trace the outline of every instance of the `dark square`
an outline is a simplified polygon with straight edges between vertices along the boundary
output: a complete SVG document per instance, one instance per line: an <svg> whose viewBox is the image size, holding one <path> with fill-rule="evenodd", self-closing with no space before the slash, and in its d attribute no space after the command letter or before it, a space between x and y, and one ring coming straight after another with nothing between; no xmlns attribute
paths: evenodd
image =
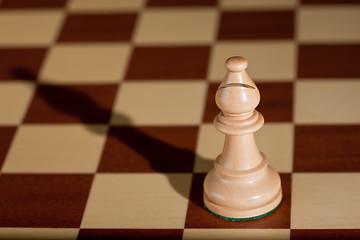
<svg viewBox="0 0 360 240"><path fill-rule="evenodd" d="M198 127L182 127L111 127L108 136L104 149L99 168L99 172L192 172L194 163L194 155L197 137Z"/></svg>
<svg viewBox="0 0 360 240"><path fill-rule="evenodd" d="M256 83L259 90L261 99L259 104L256 109L264 116L266 122L292 122L293 102L293 83L289 82L285 83L272 83ZM203 122L213 122L215 116L221 111L216 105L215 100L215 96L219 83L213 83L209 85Z"/></svg>
<svg viewBox="0 0 360 240"><path fill-rule="evenodd" d="M0 8L48 8L59 8L64 7L67 2L67 0L2 0L1 5L0 3Z"/></svg>
<svg viewBox="0 0 360 240"><path fill-rule="evenodd" d="M257 11L255 12L223 12L221 16L220 26L218 35L218 39L222 40L243 39L292 39L294 36L294 11Z"/></svg>
<svg viewBox="0 0 360 240"><path fill-rule="evenodd" d="M274 228L290 228L290 214L291 192L291 174L280 174L282 183L283 199L279 207L272 213L259 219L246 221L233 221L224 219L213 215L206 210L203 206L203 182L206 174L194 174L187 214L185 225L185 228L251 228L255 229Z"/></svg>
<svg viewBox="0 0 360 240"><path fill-rule="evenodd" d="M320 126L322 125L308 126L295 126L295 139L294 162L294 171L299 172L360 172L360 126L357 125L353 126L349 125Z"/></svg>
<svg viewBox="0 0 360 240"><path fill-rule="evenodd" d="M41 66L47 50L46 48L6 48L8 49L2 48L4 49L0 49L0 80L22 79L22 76L19 76L18 72L29 72L32 76L36 77Z"/></svg>
<svg viewBox="0 0 360 240"><path fill-rule="evenodd" d="M0 170L1 168L6 156L9 149L14 135L16 130L16 127L12 127L8 126L10 127L0 127Z"/></svg>
<svg viewBox="0 0 360 240"><path fill-rule="evenodd" d="M73 85L65 86L39 85L35 94L32 100L24 121L27 123L70 123L74 122L95 123L108 123L111 116L111 111L118 85Z"/></svg>
<svg viewBox="0 0 360 240"><path fill-rule="evenodd" d="M194 7L195 6L213 6L217 5L217 0L180 0L182 1L176 0L148 0L147 5L147 6L152 7L173 7L190 6Z"/></svg>
<svg viewBox="0 0 360 240"><path fill-rule="evenodd" d="M360 2L359 0L301 0L301 4L317 4L315 5L322 4L326 5L333 4L359 4Z"/></svg>
<svg viewBox="0 0 360 240"><path fill-rule="evenodd" d="M360 45L350 44L343 44L345 45L337 44L331 45L300 45L298 52L298 78L329 78L326 80L333 78L360 78L360 57L359 59L360 52Z"/></svg>
<svg viewBox="0 0 360 240"><path fill-rule="evenodd" d="M80 225L93 177L93 175L75 175L55 174L51 175L43 174L2 174L0 178L0 227L33 227L56 228L78 228Z"/></svg>
<svg viewBox="0 0 360 240"><path fill-rule="evenodd" d="M104 240L108 239L135 240L151 239L156 240L181 240L183 233L183 229L80 229L78 237L78 240L95 239L99 239Z"/></svg>
<svg viewBox="0 0 360 240"><path fill-rule="evenodd" d="M63 42L77 42L100 41L129 41L131 38L137 14L133 13L124 13L122 14L73 14L68 16L63 27L58 39L58 41Z"/></svg>
<svg viewBox="0 0 360 240"><path fill-rule="evenodd" d="M126 79L205 79L206 77L210 47L135 47L130 61L129 68L126 75Z"/></svg>
<svg viewBox="0 0 360 240"><path fill-rule="evenodd" d="M293 240L314 240L312 239L321 240L337 240L341 239L348 240L356 240L360 239L360 230L358 229L305 229L291 229L290 235L290 239Z"/></svg>

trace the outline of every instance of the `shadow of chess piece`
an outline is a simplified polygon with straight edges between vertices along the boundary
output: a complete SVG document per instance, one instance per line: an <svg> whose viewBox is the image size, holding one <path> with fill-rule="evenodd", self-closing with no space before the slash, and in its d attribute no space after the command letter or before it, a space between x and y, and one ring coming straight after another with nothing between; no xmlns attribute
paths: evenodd
<svg viewBox="0 0 360 240"><path fill-rule="evenodd" d="M271 212L280 204L282 197L282 192L280 178L279 174L269 166L266 156L259 151L255 142L253 133L261 128L264 122L263 116L255 109L260 101L260 96L258 88L246 73L247 61L241 57L233 57L226 60L226 65L228 72L224 79L221 83L216 93L216 104L222 110L216 117L214 121L215 126L218 130L226 135L224 147L222 154L215 160L214 167L207 175L204 181L204 203L210 211L220 216L233 220L244 220L261 217Z"/></svg>

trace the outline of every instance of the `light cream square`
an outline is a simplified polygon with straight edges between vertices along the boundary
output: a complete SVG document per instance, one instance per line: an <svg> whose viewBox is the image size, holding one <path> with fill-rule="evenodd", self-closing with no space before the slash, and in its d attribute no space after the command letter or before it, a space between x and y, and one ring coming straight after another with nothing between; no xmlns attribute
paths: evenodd
<svg viewBox="0 0 360 240"><path fill-rule="evenodd" d="M20 126L18 129L4 164L2 171L8 173L91 173L96 172L104 144L107 131L107 126L103 125L69 125L35 125L29 124Z"/></svg>
<svg viewBox="0 0 360 240"><path fill-rule="evenodd" d="M57 10L30 10L26 11L16 10L8 10L6 11L1 11L0 18L0 46L45 46L51 44L54 40L64 17L64 12Z"/></svg>
<svg viewBox="0 0 360 240"><path fill-rule="evenodd" d="M226 11L237 10L235 11L242 10L267 10L267 9L271 10L276 9L276 10L283 9L288 9L295 8L297 1L298 0L270 0L272 1L266 0L220 0L220 4L222 8L228 10Z"/></svg>
<svg viewBox="0 0 360 240"><path fill-rule="evenodd" d="M56 240L76 240L78 235L79 229L77 228L0 228L0 239L14 240L25 239L29 239L29 236L31 236L31 239L43 240L47 240L51 239Z"/></svg>
<svg viewBox="0 0 360 240"><path fill-rule="evenodd" d="M85 12L89 13L94 12L94 13L105 12L112 12L131 11L135 11L140 9L144 4L144 0L100 0L102 1L96 0L73 0L70 2L69 9L72 12Z"/></svg>
<svg viewBox="0 0 360 240"><path fill-rule="evenodd" d="M294 173L292 180L291 229L360 229L360 190L360 173Z"/></svg>
<svg viewBox="0 0 360 240"><path fill-rule="evenodd" d="M134 38L136 43L141 44L196 44L200 43L204 44L209 43L215 38L216 26L218 15L216 9L206 8L185 9L179 8L174 9L153 9L147 10L140 16L137 30Z"/></svg>
<svg viewBox="0 0 360 240"><path fill-rule="evenodd" d="M292 172L293 146L293 126L289 123L266 123L259 131L255 133L255 140L260 151L264 153L267 157L271 166L280 172ZM219 154L221 154L224 144L225 135L216 130L212 124L205 124L200 127L199 135L197 144L196 157L194 171L197 172L208 172L213 166L213 162Z"/></svg>
<svg viewBox="0 0 360 240"><path fill-rule="evenodd" d="M247 59L248 63L247 72L252 79L258 81L292 81L295 77L295 55L296 45L291 41L254 41L250 42L246 41L222 41L215 45L212 52L208 77L212 81L220 82L224 78L226 71L224 63L229 57L238 55Z"/></svg>
<svg viewBox="0 0 360 240"><path fill-rule="evenodd" d="M207 86L206 82L200 81L153 81L149 82L143 81L134 81L132 82L124 82L119 90L118 96L115 103L111 122L116 125L196 125L200 123L202 118L203 108ZM121 114L129 117L131 123L122 121Z"/></svg>
<svg viewBox="0 0 360 240"><path fill-rule="evenodd" d="M360 88L360 82L348 80L339 79L335 81L315 80L310 80L296 82L295 93L295 122L301 124L358 124L360 121L360 94L359 96Z"/></svg>
<svg viewBox="0 0 360 240"><path fill-rule="evenodd" d="M0 120L0 124L7 125L13 124L17 124L21 123L25 114L31 98L34 93L34 89L35 89L33 84L19 81L4 81L0 83L0 111L1 115Z"/></svg>
<svg viewBox="0 0 360 240"><path fill-rule="evenodd" d="M61 84L82 83L117 83L122 79L127 66L130 49L129 45L125 44L83 44L59 44L52 48L41 70L40 77L40 82Z"/></svg>
<svg viewBox="0 0 360 240"><path fill-rule="evenodd" d="M360 40L360 30L359 26L360 18L360 7L355 5L347 6L335 5L333 6L329 6L301 7L298 16L299 21L298 26L298 37L301 42L307 42L311 43L318 42L326 43L339 42L344 43L351 42L358 43Z"/></svg>
<svg viewBox="0 0 360 240"><path fill-rule="evenodd" d="M148 229L159 228L180 229L184 228L192 175L190 174L182 174L138 173L140 174L132 173L128 174L97 174L94 181L90 194L80 228L125 228Z"/></svg>
<svg viewBox="0 0 360 240"><path fill-rule="evenodd" d="M225 240L236 240L240 239L253 240L260 240L258 239L267 240L290 240L290 229L184 229L183 240L205 240L203 239L212 240L216 240L220 239Z"/></svg>

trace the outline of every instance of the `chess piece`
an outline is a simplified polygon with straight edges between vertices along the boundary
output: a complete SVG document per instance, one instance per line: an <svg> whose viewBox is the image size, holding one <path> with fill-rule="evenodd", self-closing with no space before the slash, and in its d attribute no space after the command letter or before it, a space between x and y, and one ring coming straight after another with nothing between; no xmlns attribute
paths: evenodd
<svg viewBox="0 0 360 240"><path fill-rule="evenodd" d="M258 150L253 133L261 128L264 122L263 116L255 109L260 100L260 96L258 88L248 75L245 70L247 66L247 60L241 57L231 57L226 62L226 67L228 72L216 92L216 104L222 111L214 118L214 124L217 129L226 135L223 151L215 160L214 167L207 175L204 181L204 203L207 209L219 216L233 220L243 220L261 217L273 211L280 204L282 197L282 192L280 176L275 170L268 165L268 161L265 155Z"/></svg>

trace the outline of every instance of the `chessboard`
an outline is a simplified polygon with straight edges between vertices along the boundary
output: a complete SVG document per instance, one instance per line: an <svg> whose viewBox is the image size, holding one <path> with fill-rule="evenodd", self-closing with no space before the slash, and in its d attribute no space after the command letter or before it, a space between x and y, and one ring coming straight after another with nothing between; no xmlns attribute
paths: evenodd
<svg viewBox="0 0 360 240"><path fill-rule="evenodd" d="M0 0L0 239L360 239L360 1L352 0L221 0L147 0L31 0ZM213 127L213 119L220 111L215 103L215 93L226 72L224 63L227 58L235 55L243 56L249 61L247 71L260 90L261 100L257 110L265 117L265 124L255 135L259 149L268 157L270 165L280 173L283 191L283 201L276 211L262 218L249 221L230 221L211 215L203 206L203 182L205 175L213 166L213 161L223 149L224 136Z"/></svg>

